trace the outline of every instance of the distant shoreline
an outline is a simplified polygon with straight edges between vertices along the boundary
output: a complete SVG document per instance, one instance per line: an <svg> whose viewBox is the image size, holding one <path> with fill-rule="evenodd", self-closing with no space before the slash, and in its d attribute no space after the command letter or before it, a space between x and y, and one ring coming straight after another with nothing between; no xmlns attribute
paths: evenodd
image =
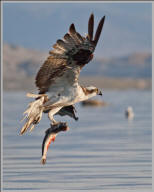
<svg viewBox="0 0 154 192"><path fill-rule="evenodd" d="M152 79L148 78L147 79L143 78L124 78L102 77L82 77L80 82L84 85L96 85L98 87L106 89L138 89L152 89Z"/></svg>
<svg viewBox="0 0 154 192"><path fill-rule="evenodd" d="M79 78L81 85L86 86L92 85L104 89L110 89L110 90L114 89L118 90L131 89L137 89L141 90L148 89L148 90L152 89L152 54L145 52L139 52L137 53L133 53L129 55L125 55L120 57L114 58L111 55L111 58L95 58L92 62L88 64L87 68L86 70L86 66L82 71ZM8 44L4 44L3 59L3 84L4 90L10 91L25 90L26 92L30 91L38 93L38 90L35 85L35 77L41 66L44 62L48 54L43 52L38 51L17 46L12 46Z"/></svg>
<svg viewBox="0 0 154 192"><path fill-rule="evenodd" d="M87 86L91 85L95 86L99 88L113 90L111 89L118 90L133 89L146 90L144 89L151 90L152 88L152 80L150 79L139 78L135 79L129 78L115 78L103 77L97 76L99 77L93 76L83 76L85 77L80 77L79 81L83 86ZM4 91L16 91L20 90L37 92L37 88L35 86L35 81L34 77L29 77L31 78L23 79L17 79L10 81L6 79L3 80L3 85Z"/></svg>

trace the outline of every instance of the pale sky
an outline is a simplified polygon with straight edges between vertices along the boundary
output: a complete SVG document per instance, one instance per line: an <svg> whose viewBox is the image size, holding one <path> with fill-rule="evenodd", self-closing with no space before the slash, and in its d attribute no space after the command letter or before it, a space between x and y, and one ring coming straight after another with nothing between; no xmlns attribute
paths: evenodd
<svg viewBox="0 0 154 192"><path fill-rule="evenodd" d="M97 2L89 3L43 3L9 3L3 3L3 40L8 43L25 47L49 52L51 46L55 43L57 39L62 38L68 30L70 24L74 23L77 31L83 35L87 32L87 25L90 14L94 12L95 18L95 26L102 17L106 14L106 18L103 31L96 50L96 56L101 57L110 57L126 55L136 52L152 52L152 3L95 3Z"/></svg>

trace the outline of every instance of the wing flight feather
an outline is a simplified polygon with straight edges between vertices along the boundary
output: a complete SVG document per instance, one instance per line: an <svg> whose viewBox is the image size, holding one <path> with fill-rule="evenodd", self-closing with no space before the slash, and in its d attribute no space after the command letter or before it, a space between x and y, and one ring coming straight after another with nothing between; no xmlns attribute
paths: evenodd
<svg viewBox="0 0 154 192"><path fill-rule="evenodd" d="M89 19L88 26L88 36L90 40L91 42L93 38L93 34L94 22L94 16L92 13Z"/></svg>

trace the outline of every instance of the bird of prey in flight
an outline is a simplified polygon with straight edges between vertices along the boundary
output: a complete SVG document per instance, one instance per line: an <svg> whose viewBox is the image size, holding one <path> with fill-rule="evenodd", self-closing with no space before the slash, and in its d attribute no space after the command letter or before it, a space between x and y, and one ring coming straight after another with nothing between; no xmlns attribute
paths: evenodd
<svg viewBox="0 0 154 192"><path fill-rule="evenodd" d="M20 132L21 135L25 133L28 129L32 130L36 124L40 122L43 113L47 113L49 118L51 122L51 129L55 128L57 133L62 130L64 131L67 130L65 123L58 122L54 119L54 115L68 115L76 120L78 119L75 114L74 104L88 99L97 95L102 95L101 91L97 88L93 86L83 87L85 86L80 85L78 81L80 72L85 65L91 61L103 27L105 19L105 16L101 19L96 30L95 36L93 35L94 27L94 16L95 15L91 14L88 23L88 33L85 37L79 34L76 30L74 24L71 24L68 32L64 35L63 39L58 39L54 45L53 44L53 49L49 52L49 56L40 68L36 76L35 83L39 90L38 94L27 93L27 96L30 97L35 98L33 102L30 103L27 109L24 113L25 114L26 121ZM52 131L46 131L46 135L54 132ZM44 142L45 145L45 139Z"/></svg>

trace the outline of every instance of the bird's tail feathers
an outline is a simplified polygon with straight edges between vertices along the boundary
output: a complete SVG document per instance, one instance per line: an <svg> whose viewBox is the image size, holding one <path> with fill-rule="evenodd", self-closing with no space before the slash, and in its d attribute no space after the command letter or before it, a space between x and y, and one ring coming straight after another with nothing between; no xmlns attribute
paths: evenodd
<svg viewBox="0 0 154 192"><path fill-rule="evenodd" d="M21 135L23 135L29 128L31 132L34 129L35 125L39 123L42 117L43 109L44 109L43 106L44 103L46 98L45 97L47 96L43 95L39 95L39 98L36 100L30 103L29 103L28 107L24 113L23 112L24 118L20 121L24 121L22 120L26 119L26 121L20 132ZM37 98L34 94L28 93L27 95L28 97Z"/></svg>

